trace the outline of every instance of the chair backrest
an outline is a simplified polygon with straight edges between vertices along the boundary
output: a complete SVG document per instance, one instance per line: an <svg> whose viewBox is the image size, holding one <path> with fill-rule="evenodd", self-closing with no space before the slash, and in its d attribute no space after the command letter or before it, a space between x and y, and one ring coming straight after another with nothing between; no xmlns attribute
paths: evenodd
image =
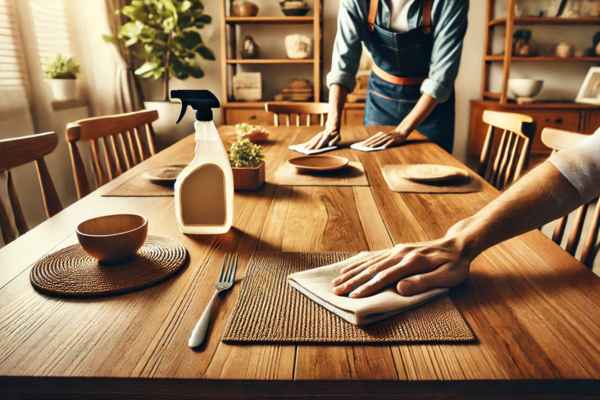
<svg viewBox="0 0 600 400"><path fill-rule="evenodd" d="M158 112L154 110L144 110L135 112L82 119L68 124L66 131L66 137L69 147L72 170L78 198L83 197L91 191L81 153L76 143L84 141L89 143L92 168L97 187L101 186L135 165L148 158L156 153L154 134L151 123L158 119Z"/></svg>
<svg viewBox="0 0 600 400"><path fill-rule="evenodd" d="M62 210L62 206L43 157L55 149L58 143L57 135L53 132L25 136L0 140L0 227L4 243L8 243L21 234L27 233L28 228L16 191L12 176L11 169L31 162L35 162L45 212L48 218ZM13 218L9 217L12 213Z"/></svg>
<svg viewBox="0 0 600 400"><path fill-rule="evenodd" d="M284 119L287 127L291 126L292 124L296 126L311 126L313 121L318 122L319 126L324 126L327 114L329 113L329 103L295 103L265 103L265 110L274 114L274 125L279 127L281 123L280 119Z"/></svg>
<svg viewBox="0 0 600 400"><path fill-rule="evenodd" d="M483 122L489 125L480 156L479 174L497 188L501 190L519 178L527 164L535 130L535 125L532 117L523 114L500 112L486 110L483 114ZM500 136L496 136L499 132Z"/></svg>
<svg viewBox="0 0 600 400"><path fill-rule="evenodd" d="M560 218L555 226L552 236L552 240L559 245L561 245L566 236L565 250L575 257L580 243L583 243L580 259L580 261L590 268L592 268L596 252L596 247L599 231L600 208L596 199L574 210L574 217L571 227L567 233L566 230L569 215ZM583 134L550 128L544 128L541 137L542 143L555 152L574 146L588 136ZM590 209L596 203L586 234L583 233L586 217Z"/></svg>

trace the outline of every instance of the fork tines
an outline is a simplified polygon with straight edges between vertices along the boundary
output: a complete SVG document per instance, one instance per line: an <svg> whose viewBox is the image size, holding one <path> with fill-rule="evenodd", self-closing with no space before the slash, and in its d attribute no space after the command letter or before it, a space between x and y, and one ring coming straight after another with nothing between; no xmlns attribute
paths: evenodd
<svg viewBox="0 0 600 400"><path fill-rule="evenodd" d="M226 253L223 264L219 278L218 283L228 284L232 284L235 280L236 271L238 263L239 257L236 253Z"/></svg>

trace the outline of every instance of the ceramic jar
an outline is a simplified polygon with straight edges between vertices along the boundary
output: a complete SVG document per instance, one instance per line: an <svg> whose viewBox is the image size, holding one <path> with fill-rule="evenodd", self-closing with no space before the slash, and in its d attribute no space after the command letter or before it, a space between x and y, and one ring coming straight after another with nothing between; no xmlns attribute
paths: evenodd
<svg viewBox="0 0 600 400"><path fill-rule="evenodd" d="M573 56L574 54L574 46L566 42L560 42L556 47L555 53L557 57L564 58L569 58Z"/></svg>
<svg viewBox="0 0 600 400"><path fill-rule="evenodd" d="M288 58L293 59L306 59L310 57L312 53L312 42L311 38L305 35L299 34L293 34L285 36L285 45L286 51Z"/></svg>

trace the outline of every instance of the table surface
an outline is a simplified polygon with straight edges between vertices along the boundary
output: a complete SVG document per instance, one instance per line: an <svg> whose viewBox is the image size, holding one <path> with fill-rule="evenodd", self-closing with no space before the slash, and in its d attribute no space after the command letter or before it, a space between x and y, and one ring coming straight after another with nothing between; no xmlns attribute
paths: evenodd
<svg viewBox="0 0 600 400"><path fill-rule="evenodd" d="M0 384L11 399L23 396L72 398L84 394L89 398L128 398L150 394L155 398L248 398L326 395L332 398L382 398L393 395L397 398L480 398L484 394L489 398L593 398L600 393L600 279L536 230L486 251L473 262L470 282L452 291L451 297L478 338L478 343L466 345L425 344L388 346L274 345L227 345L219 339L239 294L239 284L224 298L204 349L196 353L185 345L190 332L210 298L225 252L235 250L241 255L237 278L243 280L249 258L257 250L307 252L378 250L400 242L420 241L439 237L456 221L473 213L498 194L489 184L479 193L435 195L394 193L388 190L380 170L386 164L430 162L462 166L455 158L415 134L416 142L382 152L364 154L344 148L336 152L362 162L367 172L371 187L278 187L268 183L261 191L235 194L234 229L222 236L185 236L177 231L172 197L101 197L102 193L150 167L190 160L193 147L191 135L74 204L0 250ZM84 218L116 212L141 213L149 219L149 233L180 239L190 253L190 265L173 279L149 289L116 297L82 300L64 300L45 297L34 291L29 282L30 265L42 256L75 241L74 228ZM268 178L291 155L286 146L309 137L318 128L272 128L273 139L265 148ZM346 127L343 134L346 142L360 139L369 134L364 127ZM223 136L231 137L232 127L222 127Z"/></svg>

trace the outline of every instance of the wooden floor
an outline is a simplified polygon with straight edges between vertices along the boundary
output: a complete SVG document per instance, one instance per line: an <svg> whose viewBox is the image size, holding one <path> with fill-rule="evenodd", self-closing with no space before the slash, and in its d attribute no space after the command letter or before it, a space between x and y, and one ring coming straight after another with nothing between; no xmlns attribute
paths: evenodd
<svg viewBox="0 0 600 400"><path fill-rule="evenodd" d="M471 281L452 291L451 297L480 341L470 345L338 346L239 346L222 344L219 339L239 293L239 284L225 297L204 350L196 353L185 345L190 332L209 299L225 253L237 248L241 262L237 278L243 279L248 260L255 250L308 251L355 251L386 248L394 243L426 240L440 236L456 221L473 213L498 194L489 185L480 193L443 195L400 194L388 191L379 168L390 163L432 162L462 165L437 146L421 141L387 151L367 154L344 149L337 152L361 160L367 171L371 187L278 187L268 183L261 192L236 194L234 229L224 236L184 236L177 231L172 198L103 198L100 194L149 167L190 160L194 146L190 136L73 205L0 250L0 399L46 398L153 398L320 398L495 399L590 399L600 397L600 279L537 231L509 241L484 253L473 262ZM29 285L29 267L41 256L75 241L74 226L84 218L113 212L136 212L148 217L150 234L174 237L183 242L190 254L190 265L177 277L156 287L124 296L91 300L57 300L37 294ZM286 145L309 137L314 128L274 128L274 141L266 147L268 178L290 155ZM353 141L368 135L363 127L345 129L344 140ZM232 128L222 128L227 137Z"/></svg>

